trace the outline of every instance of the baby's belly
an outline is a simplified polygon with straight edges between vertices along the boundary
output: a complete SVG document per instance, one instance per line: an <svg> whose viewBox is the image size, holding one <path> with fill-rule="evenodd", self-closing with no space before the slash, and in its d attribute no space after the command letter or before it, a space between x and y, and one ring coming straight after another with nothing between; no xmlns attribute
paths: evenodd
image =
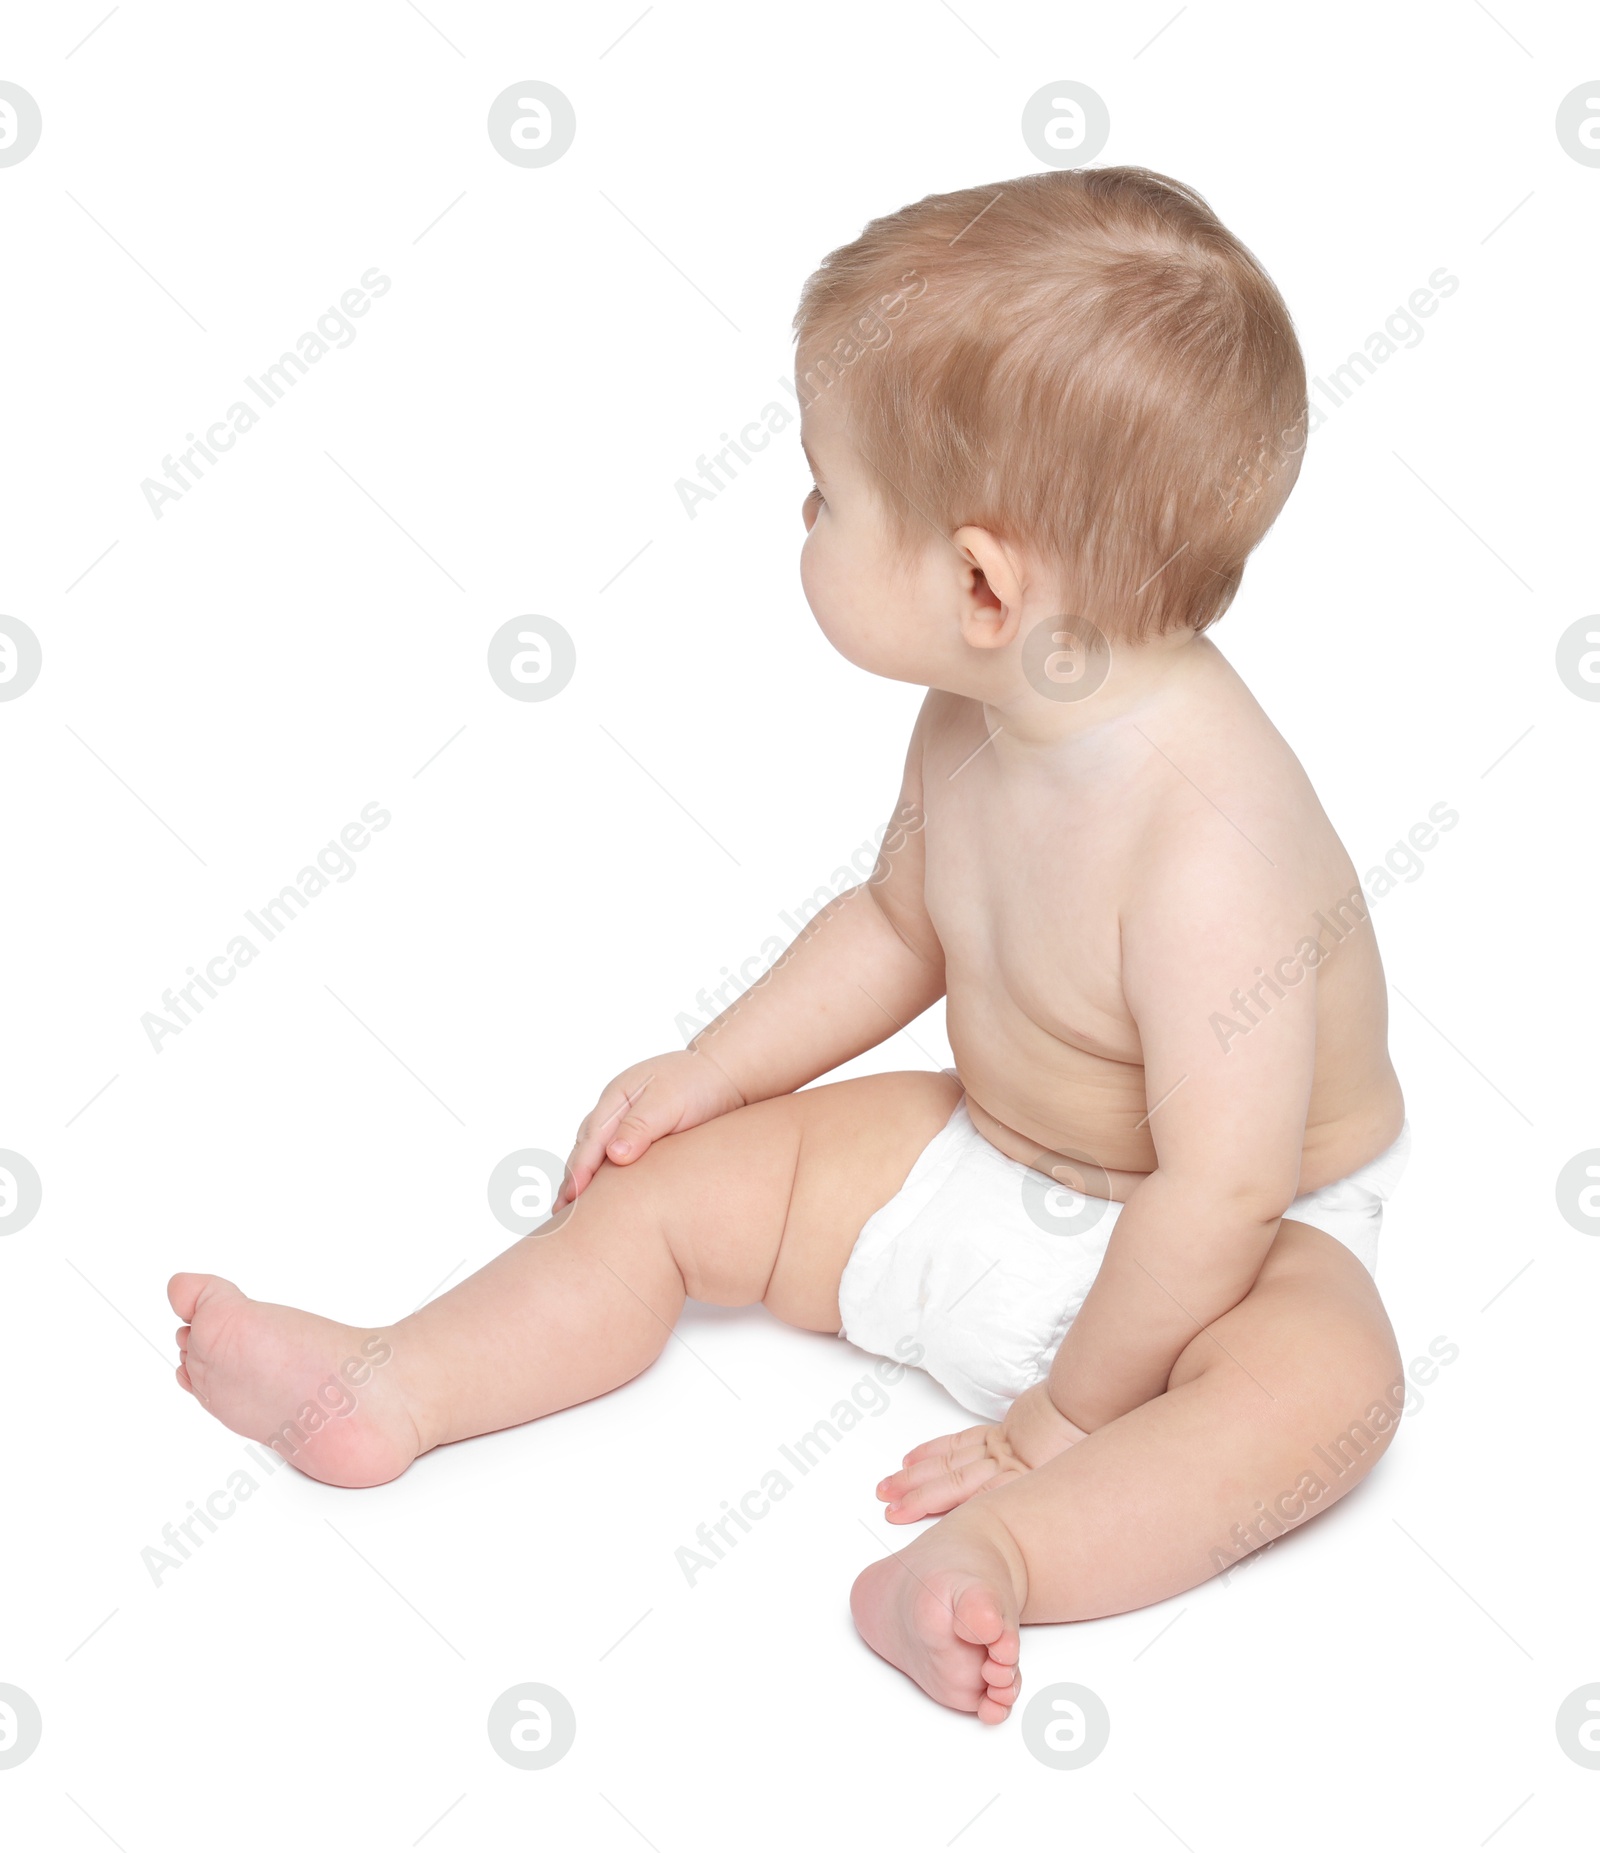
<svg viewBox="0 0 1600 1853"><path fill-rule="evenodd" d="M1149 1112L1142 1064L1121 1062L1037 1033L1047 1046L1036 1051L1005 1035L974 1034L962 1028L957 1010L948 1012L949 1037L959 1076L967 1092L967 1109L980 1133L1006 1155L1061 1177L1058 1167L1065 1162L1080 1174L1072 1180L1087 1194L1122 1202L1158 1162L1146 1119Z"/></svg>
<svg viewBox="0 0 1600 1853"><path fill-rule="evenodd" d="M1154 1156L1143 1170L1125 1170L1108 1166L1091 1156L1092 1150L1106 1148L1078 1138L1064 1139L1057 1135L1057 1144L1046 1147L1000 1120L979 1102L969 1089L966 1101L968 1112L979 1132L1003 1153L1046 1173L1087 1195L1125 1203L1132 1191L1154 1166Z"/></svg>
<svg viewBox="0 0 1600 1853"><path fill-rule="evenodd" d="M1162 1103L1147 1099L1143 1065L1116 1060L1036 1031L1042 1047L985 1023L976 1033L953 1008L948 1013L949 1036L969 1114L980 1133L1006 1155L1048 1173L1086 1194L1124 1203L1158 1162L1147 1119ZM1319 1075L1302 1139L1299 1191L1312 1191L1347 1175L1380 1154L1398 1134L1405 1110L1399 1086L1385 1055L1379 1072L1354 1078Z"/></svg>

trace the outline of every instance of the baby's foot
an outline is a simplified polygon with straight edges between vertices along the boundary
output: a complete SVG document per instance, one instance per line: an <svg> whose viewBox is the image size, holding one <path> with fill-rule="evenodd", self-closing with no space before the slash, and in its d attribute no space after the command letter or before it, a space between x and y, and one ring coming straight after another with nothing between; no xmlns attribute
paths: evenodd
<svg viewBox="0 0 1600 1853"><path fill-rule="evenodd" d="M370 1487L396 1478L423 1449L402 1386L389 1364L394 1352L386 1333L360 1330L292 1308L253 1301L230 1282L212 1275L179 1273L168 1284L171 1308L186 1322L177 1335L181 1361L176 1373L179 1383L232 1431L267 1445L311 1478L343 1487Z"/></svg>
<svg viewBox="0 0 1600 1853"><path fill-rule="evenodd" d="M954 1530L941 1523L903 1550L868 1567L857 1579L851 1594L852 1613L861 1636L875 1652L902 1670L938 1702L957 1710L974 1711L983 1723L1004 1721L1020 1692L1018 1606L1010 1570L1003 1555L979 1534Z"/></svg>

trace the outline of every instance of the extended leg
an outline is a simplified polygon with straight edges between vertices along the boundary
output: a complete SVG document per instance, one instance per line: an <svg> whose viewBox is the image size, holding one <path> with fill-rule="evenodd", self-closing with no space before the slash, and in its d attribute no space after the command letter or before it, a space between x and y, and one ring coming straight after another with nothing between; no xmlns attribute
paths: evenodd
<svg viewBox="0 0 1600 1853"><path fill-rule="evenodd" d="M967 1501L897 1554L869 1567L858 1581L851 1603L865 1640L938 1697L992 1721L1004 1716L1014 1691L970 1702L973 1655L988 1654L990 1688L1015 1659L1016 1624L1090 1619L1145 1606L1189 1588L1335 1502L1365 1476L1392 1438L1400 1407L1401 1364L1389 1322L1371 1278L1349 1252L1322 1231L1285 1221L1249 1296L1197 1335L1177 1361L1165 1393L1106 1426L1032 1474ZM952 1659L951 1639L985 1642ZM935 1687L959 1667L953 1697Z"/></svg>
<svg viewBox="0 0 1600 1853"><path fill-rule="evenodd" d="M960 1090L945 1076L912 1073L865 1077L759 1103L661 1141L632 1167L605 1166L553 1232L526 1237L458 1286L394 1326L364 1331L292 1309L255 1302L218 1277L181 1273L169 1284L169 1299L181 1318L179 1380L231 1429L270 1443L310 1476L343 1485L371 1485L396 1477L416 1455L444 1442L516 1425L601 1394L637 1376L662 1350L686 1296L724 1304L766 1303L782 1319L819 1330L838 1331L837 1282L861 1224L896 1191L919 1152L946 1118Z"/></svg>

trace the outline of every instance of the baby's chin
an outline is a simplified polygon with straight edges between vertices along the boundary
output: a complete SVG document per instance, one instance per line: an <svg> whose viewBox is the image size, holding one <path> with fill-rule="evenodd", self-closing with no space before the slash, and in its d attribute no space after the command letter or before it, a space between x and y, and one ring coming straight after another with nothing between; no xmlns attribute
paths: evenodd
<svg viewBox="0 0 1600 1853"><path fill-rule="evenodd" d="M925 661L914 653L895 648L892 639L882 634L875 635L869 624L837 623L813 607L813 613L824 636L836 651L854 666L878 677L926 687L934 680L936 669L931 656Z"/></svg>

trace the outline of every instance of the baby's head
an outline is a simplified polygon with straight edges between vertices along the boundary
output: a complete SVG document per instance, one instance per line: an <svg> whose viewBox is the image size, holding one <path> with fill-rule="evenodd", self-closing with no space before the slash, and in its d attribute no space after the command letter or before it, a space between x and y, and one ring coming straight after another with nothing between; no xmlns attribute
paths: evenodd
<svg viewBox="0 0 1600 1853"><path fill-rule="evenodd" d="M959 687L977 649L1016 645L1026 627L1067 613L1090 622L1114 647L1185 638L1209 626L1232 602L1247 558L1281 508L1298 474L1307 423L1305 366L1286 306L1259 264L1191 189L1142 168L1055 171L928 198L869 224L858 239L832 253L807 282L795 320L803 440L820 488L807 499L802 578L817 621L842 653L862 666L903 680Z"/></svg>

